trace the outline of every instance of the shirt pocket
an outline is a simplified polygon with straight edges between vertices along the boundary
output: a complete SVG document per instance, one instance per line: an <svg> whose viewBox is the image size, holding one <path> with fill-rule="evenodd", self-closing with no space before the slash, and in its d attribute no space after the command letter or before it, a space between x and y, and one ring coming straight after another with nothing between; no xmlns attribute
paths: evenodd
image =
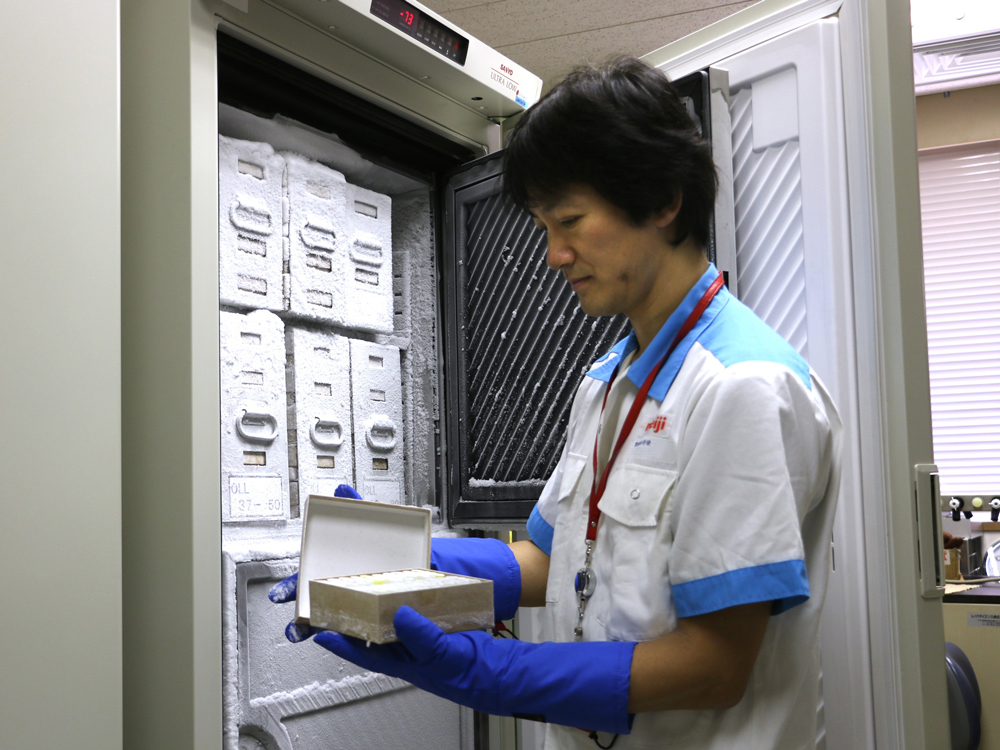
<svg viewBox="0 0 1000 750"><path fill-rule="evenodd" d="M556 495L557 511L556 521L554 526L549 575L546 590L546 603L555 603L559 601L560 595L567 579L567 570L572 568L573 550L573 541L578 539L582 550L584 537L583 516L587 504L583 501L574 502L580 495L579 487L587 465L587 457L580 454L568 453L563 465Z"/></svg>
<svg viewBox="0 0 1000 750"><path fill-rule="evenodd" d="M671 542L669 498L676 482L677 471L633 464L628 464L610 477L599 507L605 517L597 545L607 544L607 554L603 559L608 568L598 572L598 581L607 581L609 592L607 610L597 613L598 620L604 625L609 640L645 641L667 633L677 626L671 602L668 561Z"/></svg>
<svg viewBox="0 0 1000 750"><path fill-rule="evenodd" d="M678 471L631 463L614 472L608 478L604 493L598 505L602 513L623 525L636 528L657 526L667 497L676 481Z"/></svg>

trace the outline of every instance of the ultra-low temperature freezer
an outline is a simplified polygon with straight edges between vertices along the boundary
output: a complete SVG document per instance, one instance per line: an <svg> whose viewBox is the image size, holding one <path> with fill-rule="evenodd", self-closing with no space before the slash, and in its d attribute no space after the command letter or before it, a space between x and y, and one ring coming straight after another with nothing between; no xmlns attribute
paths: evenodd
<svg viewBox="0 0 1000 750"><path fill-rule="evenodd" d="M267 587L296 569L302 510L308 496L350 481L372 500L431 507L437 534L522 525L559 453L574 385L590 361L625 333L626 321L586 319L562 280L544 266L544 236L500 192L502 138L510 118L539 100L541 81L432 12L404 0L194 0L172 26L141 7L127 12L127 151L143 168L125 180L125 211L143 242L123 255L132 294L127 302L125 442L147 458L126 469L126 738L138 747L167 725L200 746L254 749L391 746L466 749L481 741L471 714L389 678L364 672L308 644L291 646L281 633L292 611L266 601ZM932 707L943 701L943 657L928 517L934 499L922 466L930 461L929 407L926 402L920 279L904 241L908 182L888 179L870 155L876 153L906 175L899 149L885 147L909 132L880 103L899 97L898 81L879 67L887 51L908 61L880 19L887 0L767 0L646 57L677 80L713 149L721 185L710 251L735 293L807 357L830 388L845 419L845 471L823 634L824 685L816 686L827 748L939 747ZM917 531L925 560L915 569ZM164 622L185 624L164 639Z"/></svg>

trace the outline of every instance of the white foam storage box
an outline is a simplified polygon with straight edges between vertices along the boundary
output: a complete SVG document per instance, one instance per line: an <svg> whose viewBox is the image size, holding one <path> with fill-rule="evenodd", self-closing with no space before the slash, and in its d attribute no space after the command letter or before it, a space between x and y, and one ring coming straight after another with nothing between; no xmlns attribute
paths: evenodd
<svg viewBox="0 0 1000 750"><path fill-rule="evenodd" d="M348 339L333 333L292 327L288 329L286 335L293 365L294 399L293 411L296 428L296 443L289 456L295 456L298 475L299 496L304 498L311 494L332 495L339 484L354 484L353 425L351 405L350 374L350 347Z"/></svg>
<svg viewBox="0 0 1000 750"><path fill-rule="evenodd" d="M285 347L283 322L269 311L258 310L245 315L224 311L220 313L221 385L221 453L223 521L243 521L285 519L289 518L289 508L285 389Z"/></svg>
<svg viewBox="0 0 1000 750"><path fill-rule="evenodd" d="M442 575L430 570L431 513L429 509L385 504L369 501L311 495L308 499L303 523L296 617L297 623L331 629L378 643L395 640L391 619L398 607L407 604L449 631L489 627L493 624L492 581L448 574L443 576L462 580L457 585L416 587L408 591L396 589L383 594L372 591L378 586L356 587L357 576L404 571L428 575L424 580L437 580Z"/></svg>
<svg viewBox="0 0 1000 750"><path fill-rule="evenodd" d="M219 137L219 253L220 299L221 303L247 308L280 311L285 309L284 270L284 242L286 234L283 207L284 160L269 144Z"/></svg>
<svg viewBox="0 0 1000 750"><path fill-rule="evenodd" d="M295 315L331 323L344 324L347 281L347 257L350 231L347 216L347 185L343 174L324 165L295 154L285 153L288 209L289 213L289 309Z"/></svg>
<svg viewBox="0 0 1000 750"><path fill-rule="evenodd" d="M393 286L391 197L349 184L347 188L347 216L351 226L346 256L344 325L349 328L374 332L391 333L393 329Z"/></svg>
<svg viewBox="0 0 1000 750"><path fill-rule="evenodd" d="M354 445L356 486L364 499L393 504L404 504L404 457L402 391L401 382L400 351L395 347L351 339L351 378L353 414L355 435Z"/></svg>

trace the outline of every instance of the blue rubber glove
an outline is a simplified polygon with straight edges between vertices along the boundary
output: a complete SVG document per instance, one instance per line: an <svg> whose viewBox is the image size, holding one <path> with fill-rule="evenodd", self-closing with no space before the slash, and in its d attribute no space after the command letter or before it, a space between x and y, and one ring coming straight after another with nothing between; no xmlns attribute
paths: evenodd
<svg viewBox="0 0 1000 750"><path fill-rule="evenodd" d="M617 642L528 643L510 639L495 639L481 630L447 634L413 609L403 606L393 618L399 643L366 646L364 641L327 631L316 634L314 641L331 652L366 669L401 678L426 691L468 707L491 714L541 720L577 728L623 734L630 732L631 719L627 711L632 655L636 643Z"/></svg>
<svg viewBox="0 0 1000 750"><path fill-rule="evenodd" d="M517 611L521 594L521 573L519 565L509 546L498 539L480 538L433 538L431 542L431 568L444 572L493 580L494 615L497 620L511 619Z"/></svg>

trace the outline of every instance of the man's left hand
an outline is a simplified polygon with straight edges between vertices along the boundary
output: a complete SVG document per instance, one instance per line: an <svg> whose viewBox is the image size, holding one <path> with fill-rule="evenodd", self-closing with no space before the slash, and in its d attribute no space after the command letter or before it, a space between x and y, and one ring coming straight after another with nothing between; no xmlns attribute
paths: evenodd
<svg viewBox="0 0 1000 750"><path fill-rule="evenodd" d="M496 640L484 631L469 631L451 634L444 633L438 626L409 607L403 605L394 617L394 624L399 642L385 645L367 644L362 640L328 631L319 632L314 638L315 642L338 656L366 669L399 678L436 695L491 713L497 713L497 675L504 671L513 642Z"/></svg>
<svg viewBox="0 0 1000 750"><path fill-rule="evenodd" d="M401 678L429 692L468 707L496 715L514 715L581 728L627 734L632 723L627 711L630 670L634 643L608 642L554 643L533 644L509 639L496 639L481 630L448 634L411 608L403 606L393 618L399 643L366 646L364 641L327 631L316 634L314 641L331 652L366 669Z"/></svg>

